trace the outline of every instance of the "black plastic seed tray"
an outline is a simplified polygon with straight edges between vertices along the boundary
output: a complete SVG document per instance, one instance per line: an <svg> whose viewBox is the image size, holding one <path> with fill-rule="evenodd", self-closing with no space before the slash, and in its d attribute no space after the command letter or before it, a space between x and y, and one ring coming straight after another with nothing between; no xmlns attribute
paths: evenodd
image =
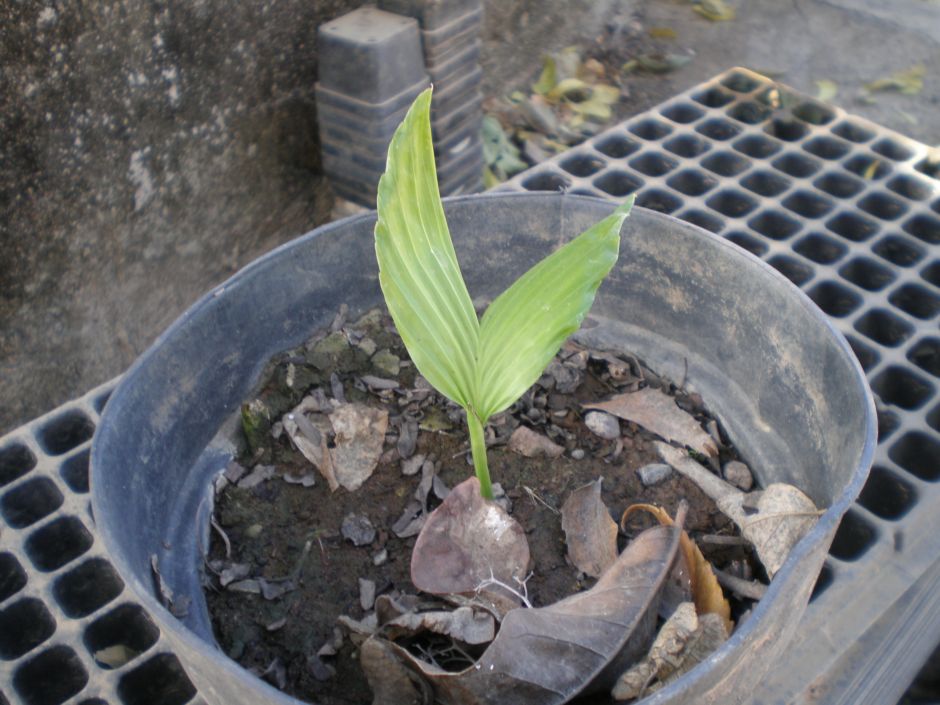
<svg viewBox="0 0 940 705"><path fill-rule="evenodd" d="M476 39L482 26L483 14L483 7L479 7L434 30L421 30L421 39L427 63L433 65L446 60L451 56L450 51L463 49L468 44Z"/></svg>
<svg viewBox="0 0 940 705"><path fill-rule="evenodd" d="M477 39L466 47L458 51L446 61L433 65L428 65L427 70L431 81L438 89L443 90L460 79L460 78L478 67L481 54L481 42Z"/></svg>
<svg viewBox="0 0 940 705"><path fill-rule="evenodd" d="M896 702L940 637L940 385L940 184L925 145L815 101L749 72L733 69L518 176L502 188L521 190L565 189L619 200L636 191L640 203L705 226L756 254L801 286L848 337L880 401L881 440L870 480L841 525L794 644L749 703L889 704ZM90 438L113 382L0 438L0 705L178 705L203 703L149 617L135 604L103 554L88 511L88 455ZM131 661L114 670L95 660L95 654L118 643L130 648Z"/></svg>
<svg viewBox="0 0 940 705"><path fill-rule="evenodd" d="M564 190L620 200L635 191L640 205L672 214L718 233L765 260L806 292L846 336L868 376L879 405L880 444L869 481L839 529L796 642L752 699L756 703L824 702L882 704L896 702L940 638L940 435L940 334L940 181L927 146L800 94L753 73L736 69L694 88L516 177L501 188L519 190Z"/></svg>

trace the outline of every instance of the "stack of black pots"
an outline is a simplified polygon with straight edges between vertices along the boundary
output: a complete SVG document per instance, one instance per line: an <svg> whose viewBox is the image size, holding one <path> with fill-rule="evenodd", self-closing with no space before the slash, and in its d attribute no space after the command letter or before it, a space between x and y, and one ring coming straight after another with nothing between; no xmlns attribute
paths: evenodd
<svg viewBox="0 0 940 705"><path fill-rule="evenodd" d="M478 0L382 0L379 9L368 5L319 27L319 81L316 86L317 108L324 167L337 195L364 206L374 207L379 177L384 170L388 143L411 103L431 82L434 86L431 116L440 191L443 196L479 191L482 187L483 156L480 138L482 107L479 33L482 21L482 3Z"/></svg>

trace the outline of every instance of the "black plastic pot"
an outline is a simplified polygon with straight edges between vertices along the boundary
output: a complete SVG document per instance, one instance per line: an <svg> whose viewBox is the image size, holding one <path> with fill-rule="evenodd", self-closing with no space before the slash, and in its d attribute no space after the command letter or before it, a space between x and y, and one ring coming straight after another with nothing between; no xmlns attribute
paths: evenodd
<svg viewBox="0 0 940 705"><path fill-rule="evenodd" d="M584 335L635 352L661 373L682 380L703 396L763 483L782 480L799 486L828 511L793 551L753 613L708 661L646 700L652 703L742 702L793 634L842 515L863 486L876 441L874 406L864 376L847 344L812 303L777 272L729 242L669 216L637 208L626 224L619 263L601 288ZM269 357L304 340L316 329L329 323L339 304L348 303L352 315L381 304L373 247L374 213L325 226L278 249L249 266L194 305L131 368L108 403L93 446L91 465L94 514L112 561L166 633L206 702L222 705L298 703L243 670L215 646L200 583L203 549L207 546L212 477L227 460L224 426L251 391ZM472 296L494 296L555 245L575 235L611 211L610 202L559 194L497 194L453 199L445 209ZM156 598L151 563L153 554L173 594L192 599L188 615L178 621Z"/></svg>

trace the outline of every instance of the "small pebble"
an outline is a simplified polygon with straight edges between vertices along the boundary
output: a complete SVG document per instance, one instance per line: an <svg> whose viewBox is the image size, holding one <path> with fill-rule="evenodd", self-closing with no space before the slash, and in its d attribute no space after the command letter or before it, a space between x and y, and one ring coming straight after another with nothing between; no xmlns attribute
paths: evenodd
<svg viewBox="0 0 940 705"><path fill-rule="evenodd" d="M576 460L582 460L586 454L584 450L580 448L576 448L571 453L571 457Z"/></svg>
<svg viewBox="0 0 940 705"><path fill-rule="evenodd" d="M358 579L359 589L360 605L364 611L371 610L375 602L376 590L376 583L371 580L360 578Z"/></svg>
<svg viewBox="0 0 940 705"><path fill-rule="evenodd" d="M620 429L619 420L612 415L601 411L590 411L584 416L585 425L596 435L606 440L612 440L620 437Z"/></svg>
<svg viewBox="0 0 940 705"><path fill-rule="evenodd" d="M649 464L636 471L643 485L647 487L653 486L661 483L668 479L672 473L672 469L669 465L663 464Z"/></svg>
<svg viewBox="0 0 940 705"><path fill-rule="evenodd" d="M258 537L263 531L263 526L257 523L248 527L245 533L247 537L253 539Z"/></svg>
<svg viewBox="0 0 940 705"><path fill-rule="evenodd" d="M733 485L744 491L748 491L752 489L753 485L753 477L751 471L745 463L738 461L731 461L724 466L723 471L725 479Z"/></svg>
<svg viewBox="0 0 940 705"><path fill-rule="evenodd" d="M373 556L373 564L376 566L381 566L385 564L388 560L388 553L387 549L383 548Z"/></svg>

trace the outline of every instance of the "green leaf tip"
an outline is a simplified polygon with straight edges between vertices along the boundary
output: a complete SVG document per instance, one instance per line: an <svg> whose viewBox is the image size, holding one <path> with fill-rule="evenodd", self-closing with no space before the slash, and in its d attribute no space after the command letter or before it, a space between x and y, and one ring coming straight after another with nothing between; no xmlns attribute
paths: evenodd
<svg viewBox="0 0 940 705"><path fill-rule="evenodd" d="M599 285L617 261L621 227L635 200L632 196L613 213L533 266L492 303L480 321L477 317L461 273L445 217L437 183L430 122L431 88L419 94L390 142L385 172L379 181L374 245L379 266L379 281L390 313L417 370L440 392L467 410L474 464L485 497L490 486L482 427L490 417L512 404L535 382L569 335L576 331L592 304Z"/></svg>

